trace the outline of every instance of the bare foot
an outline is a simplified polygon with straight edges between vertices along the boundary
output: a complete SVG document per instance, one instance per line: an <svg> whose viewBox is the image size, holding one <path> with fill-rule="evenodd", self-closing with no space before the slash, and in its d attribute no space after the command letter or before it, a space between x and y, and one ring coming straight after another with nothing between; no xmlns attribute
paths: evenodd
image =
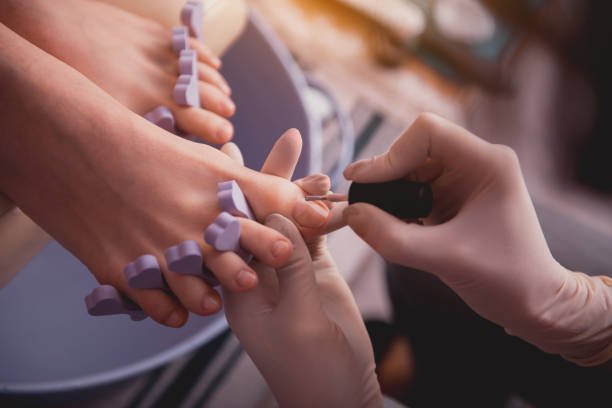
<svg viewBox="0 0 612 408"><path fill-rule="evenodd" d="M256 274L250 267L229 254L218 254L203 241L203 231L218 216L217 182L236 179L247 196L258 218L277 212L289 217L306 231L314 231L326 223L329 211L324 206L305 203L302 189L277 175L267 175L242 167L223 153L209 146L174 137L126 109L73 69L48 55L0 25L1 52L0 69L3 91L0 108L5 129L1 136L0 165L0 187L22 210L83 262L101 283L113 285L134 300L156 321L174 327L180 326L187 321L187 310L200 314L210 314L219 310L221 301L216 292L202 280L196 277L176 274L168 270L162 252L167 248L190 238L200 243L206 263L230 291L245 290L257 283L256 279L241 279ZM292 251L285 236L252 221L243 220L245 248L262 261L274 267L284 263ZM154 254L175 297L161 290L133 289L128 287L123 272L123 266L144 254ZM288 137L297 137L294 131Z"/></svg>
<svg viewBox="0 0 612 408"><path fill-rule="evenodd" d="M233 135L233 127L226 118L233 115L235 106L230 97L231 91L225 79L219 74L220 60L202 44L192 39L191 47L197 51L198 59L200 97L203 109L179 106L173 101L172 91L178 76L178 59L172 48L170 31L158 22L140 17L113 6L95 1L77 0L65 0L60 7L53 2L38 0L27 2L8 0L0 4L0 20L14 31L26 39L79 71L131 110L141 115L160 105L167 105L174 114L178 128L185 133L196 135L208 142L221 144L230 140Z"/></svg>

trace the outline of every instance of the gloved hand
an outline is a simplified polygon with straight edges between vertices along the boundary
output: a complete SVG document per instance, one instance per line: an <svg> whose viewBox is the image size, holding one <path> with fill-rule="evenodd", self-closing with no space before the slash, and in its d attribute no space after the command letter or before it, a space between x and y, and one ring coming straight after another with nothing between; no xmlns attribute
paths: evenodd
<svg viewBox="0 0 612 408"><path fill-rule="evenodd" d="M350 165L345 172L346 179L362 182L380 182L404 177L418 181L431 182L434 198L433 212L422 225L406 223L368 204L351 205L344 213L346 221L353 230L385 258L393 262L433 273L449 286L478 314L506 328L508 332L518 336L548 352L561 354L566 358L582 365L600 364L612 358L612 279L605 277L591 277L566 270L551 256L523 179L516 154L508 147L490 144L465 130L435 115L424 114L382 155Z"/></svg>
<svg viewBox="0 0 612 408"><path fill-rule="evenodd" d="M320 238L309 244L310 252L295 226L287 219L277 214L271 214L266 220L266 225L279 231L291 240L294 246L292 255L287 265L275 271L260 264L255 267L259 275L260 285L249 292L238 294L224 290L226 316L232 329L265 378L281 407L369 407L382 406L382 398L376 375L373 351L364 325L348 286L338 272L324 244L324 239Z"/></svg>

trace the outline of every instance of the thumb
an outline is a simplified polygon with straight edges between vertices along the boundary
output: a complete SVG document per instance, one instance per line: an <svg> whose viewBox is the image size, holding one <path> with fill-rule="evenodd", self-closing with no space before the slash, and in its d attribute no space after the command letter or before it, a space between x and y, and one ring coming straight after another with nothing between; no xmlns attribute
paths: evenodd
<svg viewBox="0 0 612 408"><path fill-rule="evenodd" d="M303 316L311 313L313 308L319 303L315 278L310 253L304 241L297 228L291 221L279 214L272 214L266 218L266 226L275 229L287 237L293 243L293 249L292 254L288 261L284 266L277 268L277 272L279 288L279 307L286 307L298 316Z"/></svg>
<svg viewBox="0 0 612 408"><path fill-rule="evenodd" d="M427 227L416 224L409 224L397 218L370 204L361 203L351 205L344 211L343 216L349 227L362 239L384 258L391 262L411 267L429 271L436 260L435 249L438 244L435 241L435 235L436 227Z"/></svg>

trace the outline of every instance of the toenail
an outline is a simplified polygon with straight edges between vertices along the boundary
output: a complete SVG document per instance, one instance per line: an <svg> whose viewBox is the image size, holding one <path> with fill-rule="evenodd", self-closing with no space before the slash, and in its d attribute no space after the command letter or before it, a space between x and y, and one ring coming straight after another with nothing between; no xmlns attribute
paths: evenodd
<svg viewBox="0 0 612 408"><path fill-rule="evenodd" d="M231 89L227 83L223 83L223 81L220 85L221 89L226 95L230 95L231 93Z"/></svg>
<svg viewBox="0 0 612 408"><path fill-rule="evenodd" d="M273 245L271 250L273 257L278 258L286 254L289 249L289 244L284 240L277 240Z"/></svg>
<svg viewBox="0 0 612 408"><path fill-rule="evenodd" d="M179 327L181 324L183 320L181 312L175 311L174 312L173 311L167 320L166 319L166 323L168 326L175 327Z"/></svg>
<svg viewBox="0 0 612 408"><path fill-rule="evenodd" d="M312 203L307 202L303 200L298 200L293 210L292 215L295 221L302 227L315 228L321 227L327 220L329 214L329 210Z"/></svg>
<svg viewBox="0 0 612 408"><path fill-rule="evenodd" d="M213 312L217 311L220 307L220 304L218 300L215 296L206 294L208 295L205 295L202 301L202 305L203 309L207 312Z"/></svg>
<svg viewBox="0 0 612 408"><path fill-rule="evenodd" d="M217 139L221 141L226 141L231 139L233 135L233 126L228 122L223 122L219 127L216 134Z"/></svg>
<svg viewBox="0 0 612 408"><path fill-rule="evenodd" d="M257 281L257 277L256 277L255 273L249 270L243 269L237 274L235 279L237 284L240 288L250 288L256 285Z"/></svg>
<svg viewBox="0 0 612 408"><path fill-rule="evenodd" d="M235 104L234 103L231 99L226 99L223 101L224 109L230 112L234 112L236 108Z"/></svg>

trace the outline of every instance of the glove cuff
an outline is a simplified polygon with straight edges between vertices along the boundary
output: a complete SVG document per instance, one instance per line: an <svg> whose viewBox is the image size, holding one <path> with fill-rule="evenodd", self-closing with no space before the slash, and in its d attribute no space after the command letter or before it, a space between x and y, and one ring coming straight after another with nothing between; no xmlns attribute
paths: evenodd
<svg viewBox="0 0 612 408"><path fill-rule="evenodd" d="M547 309L535 317L533 324L514 334L535 345L548 353L559 354L566 359L582 366L594 366L603 364L612 359L612 279L604 276L592 277L576 272L571 272Z"/></svg>

